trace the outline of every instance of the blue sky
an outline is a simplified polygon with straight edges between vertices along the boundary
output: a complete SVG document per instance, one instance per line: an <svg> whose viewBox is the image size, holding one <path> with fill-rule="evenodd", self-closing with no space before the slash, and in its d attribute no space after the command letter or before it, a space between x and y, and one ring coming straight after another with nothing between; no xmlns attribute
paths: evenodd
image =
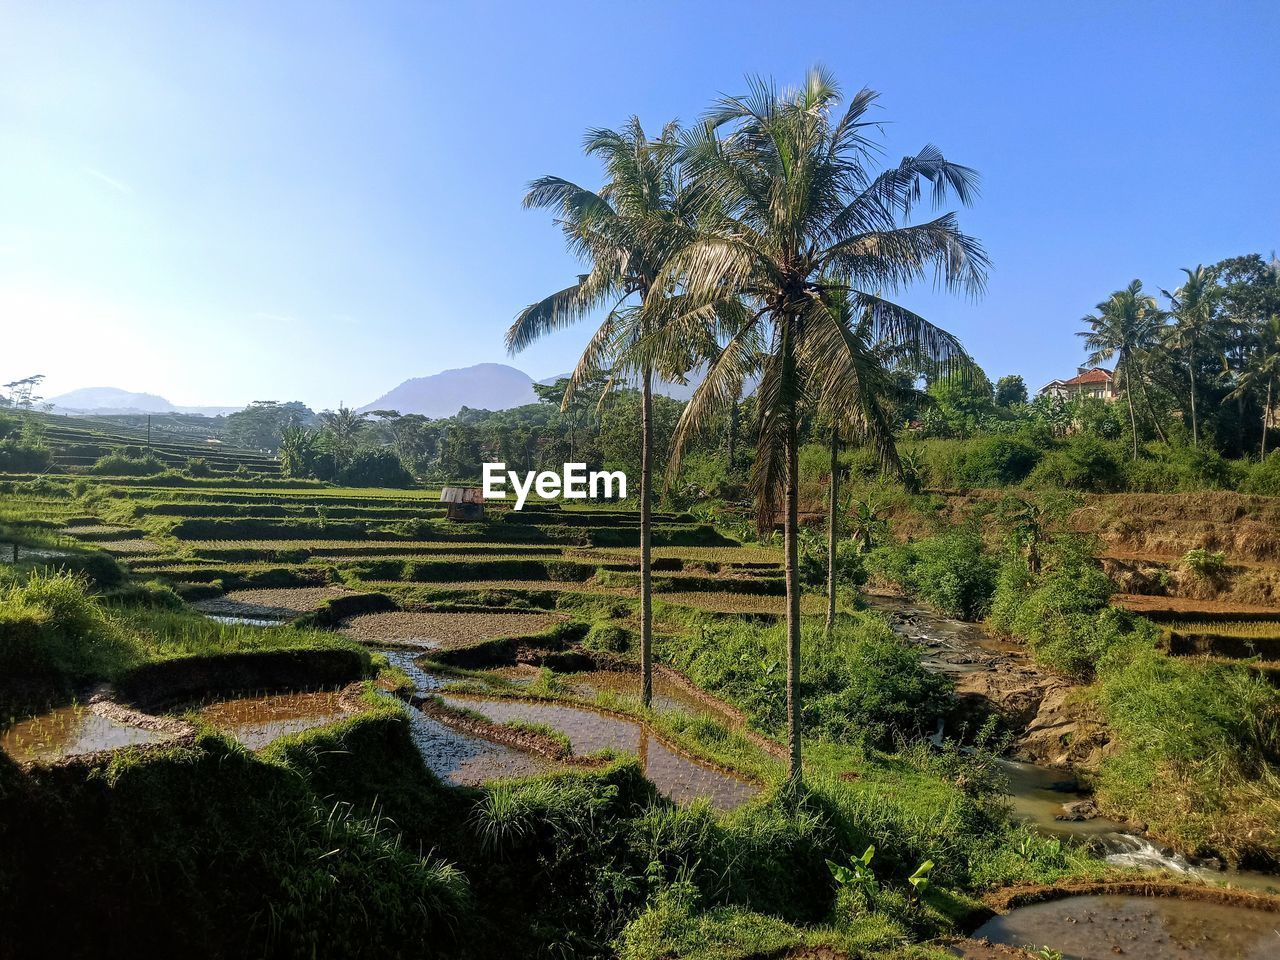
<svg viewBox="0 0 1280 960"><path fill-rule="evenodd" d="M547 213L520 209L524 184L553 172L595 185L598 171L578 150L585 127L619 125L634 112L652 129L671 117L693 120L717 93L740 91L749 72L795 83L813 63L829 66L849 92L865 85L881 91L888 160L931 142L983 174L982 197L961 223L984 242L994 262L988 293L977 303L913 289L899 298L957 334L993 376L1020 371L1033 387L1079 363L1078 318L1135 276L1152 288L1176 286L1179 267L1280 246L1279 28L1274 3L755 3L738 0L674 3L45 3L0 1L0 381L43 371L49 393L103 384L160 393L182 405L301 399L317 407L366 403L405 378L505 357L501 335L517 310L578 273ZM511 361L538 378L569 369L587 331L564 332Z"/></svg>

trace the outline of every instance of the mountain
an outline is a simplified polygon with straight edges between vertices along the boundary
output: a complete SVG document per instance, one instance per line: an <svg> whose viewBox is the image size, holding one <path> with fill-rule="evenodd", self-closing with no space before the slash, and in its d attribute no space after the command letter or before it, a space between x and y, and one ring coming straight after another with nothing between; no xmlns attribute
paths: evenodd
<svg viewBox="0 0 1280 960"><path fill-rule="evenodd" d="M703 378L701 370L690 371L687 384L681 384L659 379L655 380L653 387L654 393L681 401L688 401L691 397ZM540 385L552 385L560 380L569 378L572 373L566 373L536 381ZM638 375L628 385L640 389L640 381Z"/></svg>
<svg viewBox="0 0 1280 960"><path fill-rule="evenodd" d="M360 408L360 412L382 409L395 410L403 414L415 413L434 418L453 416L464 406L475 409L500 410L538 402L532 379L522 371L504 364L483 363L468 367L448 370L432 375L407 380L374 401Z"/></svg>
<svg viewBox="0 0 1280 960"><path fill-rule="evenodd" d="M237 411L241 407L187 407L175 406L166 399L158 395L128 391L113 387L93 387L74 390L49 399L55 413L63 414L127 415L176 413L215 416Z"/></svg>

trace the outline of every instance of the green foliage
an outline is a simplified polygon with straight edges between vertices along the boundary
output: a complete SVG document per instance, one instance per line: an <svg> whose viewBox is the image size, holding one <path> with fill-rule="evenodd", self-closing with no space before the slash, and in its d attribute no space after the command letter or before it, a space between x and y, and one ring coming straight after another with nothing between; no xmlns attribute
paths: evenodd
<svg viewBox="0 0 1280 960"><path fill-rule="evenodd" d="M0 587L0 674L45 676L54 679L64 678L77 681L113 676L138 659L139 651L125 630L89 595L87 580L67 572L34 572L26 578Z"/></svg>
<svg viewBox="0 0 1280 960"><path fill-rule="evenodd" d="M44 445L31 445L16 437L6 437L0 440L0 473L40 473L48 470L53 462L53 451Z"/></svg>
<svg viewBox="0 0 1280 960"><path fill-rule="evenodd" d="M997 435L981 435L964 442L957 442L940 448L935 447L936 452L930 463L930 471L933 482L941 486L965 488L978 487L996 487L1022 483L1040 461L1044 451L1037 445L1024 437Z"/></svg>
<svg viewBox="0 0 1280 960"><path fill-rule="evenodd" d="M981 618L987 611L996 585L998 561L988 553L980 536L972 529L960 528L933 537L902 544L887 545L871 552L867 561L871 571L944 612L963 619L974 620Z"/></svg>
<svg viewBox="0 0 1280 960"><path fill-rule="evenodd" d="M1240 485L1240 491L1244 493L1268 496L1280 496L1280 449L1271 453L1263 460L1254 464L1249 467L1245 478Z"/></svg>
<svg viewBox="0 0 1280 960"><path fill-rule="evenodd" d="M1182 565L1198 576L1208 578L1220 576L1228 568L1224 551L1211 551L1201 548L1194 548L1187 551L1182 560Z"/></svg>
<svg viewBox="0 0 1280 960"><path fill-rule="evenodd" d="M1124 489L1126 481L1125 455L1121 444L1103 439L1092 433L1079 433L1072 436L1060 447L1048 453L1028 477L1028 483L1033 486L1051 487L1092 492L1114 492Z"/></svg>
<svg viewBox="0 0 1280 960"><path fill-rule="evenodd" d="M923 669L913 648L875 615L859 614L839 618L829 641L818 625L805 625L801 641L802 667L801 677L802 721L807 731L837 740L889 744L896 735L913 735L928 729L947 708L948 681ZM659 643L664 655L701 686L741 706L760 729L775 733L785 728L784 633L781 628L720 621L704 627L696 636L663 638Z"/></svg>
<svg viewBox="0 0 1280 960"><path fill-rule="evenodd" d="M1161 493L1178 492L1191 492L1210 489L1229 489L1235 486L1242 475L1242 471L1207 444L1198 446L1180 444L1150 443L1143 448L1143 455L1129 466L1129 489Z"/></svg>
<svg viewBox="0 0 1280 960"><path fill-rule="evenodd" d="M597 622L592 624L591 628L582 642L582 646L590 650L613 653L624 653L632 649L635 644L635 637L632 631L616 624L605 622Z"/></svg>
<svg viewBox="0 0 1280 960"><path fill-rule="evenodd" d="M399 456L391 449L365 449L356 451L337 475L338 482L348 486L361 487L406 487L412 485L413 477L402 463Z"/></svg>
<svg viewBox="0 0 1280 960"><path fill-rule="evenodd" d="M152 453L130 456L126 451L116 450L99 458L90 469L91 473L104 476L151 476L162 473L167 469L167 465Z"/></svg>

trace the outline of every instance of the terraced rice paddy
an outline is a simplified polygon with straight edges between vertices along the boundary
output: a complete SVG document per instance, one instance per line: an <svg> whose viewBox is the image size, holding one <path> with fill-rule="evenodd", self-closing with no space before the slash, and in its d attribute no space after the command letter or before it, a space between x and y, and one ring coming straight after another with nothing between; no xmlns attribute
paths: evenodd
<svg viewBox="0 0 1280 960"><path fill-rule="evenodd" d="M234 737L251 750L261 749L281 737L332 723L355 711L355 707L340 692L315 691L226 700L202 707L197 713L202 721Z"/></svg>
<svg viewBox="0 0 1280 960"><path fill-rule="evenodd" d="M638 756L646 776L666 795L678 802L686 803L703 797L719 810L733 809L750 799L759 789L746 781L697 762L674 750L653 735L641 723L584 708L560 704L527 702L514 700L494 700L448 695L443 698L445 704L456 709L476 712L496 722L532 724L549 727L568 738L576 755L588 756L606 751L632 753Z"/></svg>
<svg viewBox="0 0 1280 960"><path fill-rule="evenodd" d="M326 601L351 593L347 588L335 586L303 587L235 590L221 597L197 602L193 606L207 614L229 617L257 619L288 619L317 608Z"/></svg>
<svg viewBox="0 0 1280 960"><path fill-rule="evenodd" d="M167 738L166 733L119 720L87 706L69 705L20 721L6 729L0 736L0 748L14 760L47 762L94 752L159 742Z"/></svg>
<svg viewBox="0 0 1280 960"><path fill-rule="evenodd" d="M501 637L524 636L540 633L563 622L565 618L554 614L540 613L473 612L439 612L426 611L376 613L360 615L349 619L342 632L366 644L400 643L430 649L451 649Z"/></svg>

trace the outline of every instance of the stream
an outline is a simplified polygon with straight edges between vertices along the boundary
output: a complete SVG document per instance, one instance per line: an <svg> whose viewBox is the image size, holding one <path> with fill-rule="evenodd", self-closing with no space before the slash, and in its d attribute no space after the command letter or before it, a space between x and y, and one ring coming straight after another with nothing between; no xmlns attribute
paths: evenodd
<svg viewBox="0 0 1280 960"><path fill-rule="evenodd" d="M1215 868L1194 862L1167 847L1160 847L1123 824L1096 816L1072 820L1063 805L1078 804L1091 799L1072 769L1005 759L1001 763L1007 781L1013 814L1043 834L1073 839L1090 845L1111 865L1194 875L1211 882L1229 882L1239 887L1260 890L1280 888L1280 877L1257 872ZM865 598L868 608L885 616L893 631L919 647L924 667L953 677L959 684L977 674L1004 675L1019 683L1039 674L1022 647L990 636L979 625L949 618L901 597L868 594Z"/></svg>

